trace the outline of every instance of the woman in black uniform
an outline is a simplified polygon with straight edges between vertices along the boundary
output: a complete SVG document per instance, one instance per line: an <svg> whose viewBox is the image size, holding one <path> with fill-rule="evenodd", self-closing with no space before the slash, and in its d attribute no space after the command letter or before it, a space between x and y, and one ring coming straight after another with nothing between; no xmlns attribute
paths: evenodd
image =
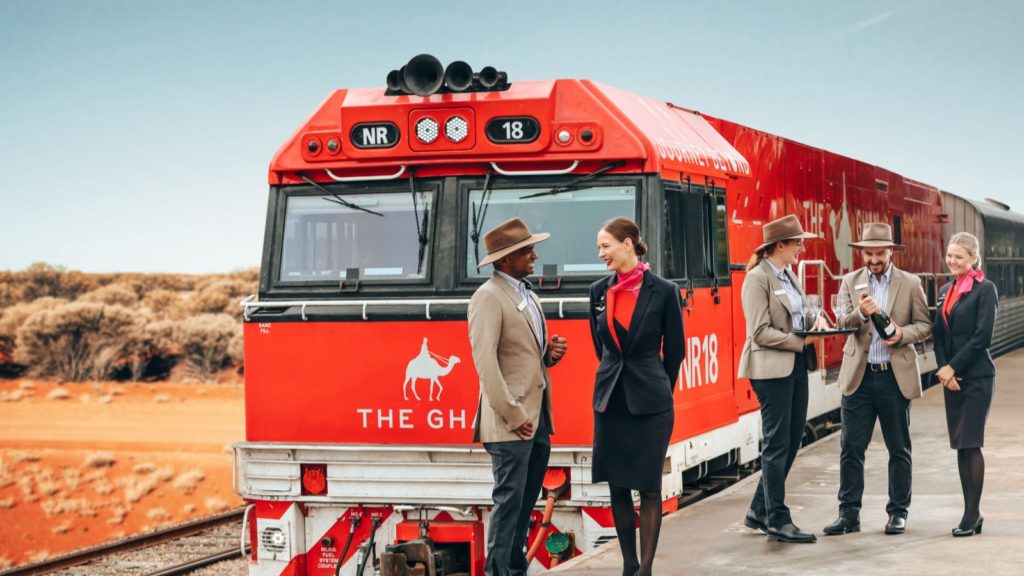
<svg viewBox="0 0 1024 576"><path fill-rule="evenodd" d="M993 395L995 367L988 349L993 334L998 302L995 285L986 279L979 265L979 241L974 235L962 232L952 235L947 249L946 264L955 278L940 290L934 322L935 353L939 369L936 374L943 387L950 447L957 450L958 467L965 506L964 514L958 526L952 530L953 536L969 536L982 532L983 518L980 513L980 500L983 486L985 466L981 449L984 444L984 431Z"/></svg>
<svg viewBox="0 0 1024 576"><path fill-rule="evenodd" d="M590 326L596 354L600 362L595 379L593 402L595 418L592 476L594 482L608 481L615 526L624 561L623 576L651 576L661 523L663 466L674 421L673 392L684 356L684 337L679 286L652 273L648 264L639 261L647 250L635 221L620 216L605 223L597 237L599 256L614 274L593 284L590 289ZM636 520L631 490L640 491L640 527L641 555L638 563L636 547Z"/></svg>

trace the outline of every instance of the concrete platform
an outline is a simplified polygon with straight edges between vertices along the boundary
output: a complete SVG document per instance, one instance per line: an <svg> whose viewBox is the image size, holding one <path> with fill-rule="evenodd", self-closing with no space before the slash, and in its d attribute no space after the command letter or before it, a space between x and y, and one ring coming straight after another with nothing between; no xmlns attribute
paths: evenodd
<svg viewBox="0 0 1024 576"><path fill-rule="evenodd" d="M887 453L877 427L866 460L866 483L861 533L825 537L820 530L838 515L839 434L834 434L800 452L787 483L787 501L797 525L818 535L818 543L797 545L769 542L764 534L744 527L742 521L759 475L754 475L723 492L665 517L654 572L658 575L822 575L1017 575L1024 574L1024 349L998 358L996 392L986 434L986 482L981 507L985 519L983 535L954 539L950 533L964 511L954 450L949 449L941 386L932 387L910 408L914 463L913 496L905 535L885 535L887 488ZM620 576L621 558L616 541L547 572L556 575Z"/></svg>

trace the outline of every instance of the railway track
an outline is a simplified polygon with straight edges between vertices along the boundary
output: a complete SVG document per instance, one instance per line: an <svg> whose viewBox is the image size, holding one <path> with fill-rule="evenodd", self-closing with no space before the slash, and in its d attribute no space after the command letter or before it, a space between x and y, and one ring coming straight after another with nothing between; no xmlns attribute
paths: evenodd
<svg viewBox="0 0 1024 576"><path fill-rule="evenodd" d="M240 508L235 510L88 548L28 565L0 571L0 576L26 576L58 573L65 576L120 574L144 574L148 576L175 576L189 573L215 563L241 557L241 544L238 539L239 527L244 515L244 509Z"/></svg>

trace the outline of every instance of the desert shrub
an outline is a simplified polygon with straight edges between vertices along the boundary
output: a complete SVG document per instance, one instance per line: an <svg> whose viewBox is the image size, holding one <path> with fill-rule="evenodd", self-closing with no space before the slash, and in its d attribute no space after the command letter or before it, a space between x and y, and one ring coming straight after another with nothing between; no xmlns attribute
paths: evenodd
<svg viewBox="0 0 1024 576"><path fill-rule="evenodd" d="M52 309L66 303L65 299L45 297L28 302L21 302L4 308L0 314L0 347L13 352L18 330L30 316L38 312Z"/></svg>
<svg viewBox="0 0 1024 576"><path fill-rule="evenodd" d="M174 338L181 350L190 374L204 381L210 381L218 371L230 364L231 358L229 354L232 338L241 331L241 325L227 314L201 314L187 319L177 324L174 330Z"/></svg>
<svg viewBox="0 0 1024 576"><path fill-rule="evenodd" d="M18 330L15 357L17 362L32 366L32 370L42 375L55 376L67 381L81 381L91 378L102 379L107 377L110 358L116 356L115 352L123 352L127 341L126 337L135 327L136 321L131 311L124 307L94 303L71 302L49 310L40 311L30 316Z"/></svg>
<svg viewBox="0 0 1024 576"><path fill-rule="evenodd" d="M238 280L215 278L200 283L189 300L189 308L196 313L226 313L237 317L241 310L238 304L245 297L255 292L256 284Z"/></svg>
<svg viewBox="0 0 1024 576"><path fill-rule="evenodd" d="M141 305L158 318L173 319L183 319L188 313L188 308L185 304L180 292L159 288L157 288L143 295Z"/></svg>
<svg viewBox="0 0 1024 576"><path fill-rule="evenodd" d="M120 282L107 285L82 295L78 299L79 302L94 302L104 304L118 305L130 308L138 304L140 297L134 286L130 284Z"/></svg>

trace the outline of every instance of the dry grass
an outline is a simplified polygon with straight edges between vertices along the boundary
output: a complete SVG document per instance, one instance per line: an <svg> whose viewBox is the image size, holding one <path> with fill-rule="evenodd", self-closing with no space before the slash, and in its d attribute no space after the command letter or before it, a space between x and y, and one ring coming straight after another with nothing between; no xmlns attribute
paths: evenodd
<svg viewBox="0 0 1024 576"><path fill-rule="evenodd" d="M46 397L47 399L56 400L65 400L71 398L71 394L65 389L60 387L56 387L49 392Z"/></svg>
<svg viewBox="0 0 1024 576"><path fill-rule="evenodd" d="M97 398L97 401L102 404L110 404L113 400L113 396L109 394L105 395L104 395Z"/></svg>
<svg viewBox="0 0 1024 576"><path fill-rule="evenodd" d="M165 403L169 402L171 398L168 394L157 394L153 399L153 403Z"/></svg>
<svg viewBox="0 0 1024 576"><path fill-rule="evenodd" d="M45 479L37 482L36 489L40 496L52 496L56 494L60 491L60 485L55 480L49 479Z"/></svg>
<svg viewBox="0 0 1024 576"><path fill-rule="evenodd" d="M96 480L93 485L93 490L99 495L108 495L113 492L114 488L110 483L108 479L105 476Z"/></svg>
<svg viewBox="0 0 1024 576"><path fill-rule="evenodd" d="M70 499L62 498L53 498L42 501L40 505L46 515L50 517L62 514L76 514L80 516L94 516L95 513L91 504L87 499L81 498Z"/></svg>
<svg viewBox="0 0 1024 576"><path fill-rule="evenodd" d="M72 468L63 468L61 472L66 488L70 491L76 491L80 488L81 480L81 472L76 468Z"/></svg>
<svg viewBox="0 0 1024 576"><path fill-rule="evenodd" d="M156 471L157 469L156 465L152 463L141 463L134 466L132 470L134 474L145 475L150 474Z"/></svg>
<svg viewBox="0 0 1024 576"><path fill-rule="evenodd" d="M157 480L161 482L167 482L174 478L175 472L173 467L169 466L165 466L153 472L152 476Z"/></svg>
<svg viewBox="0 0 1024 576"><path fill-rule="evenodd" d="M157 485L158 481L150 476L144 477L128 476L124 476L115 480L115 485L124 489L124 496L126 501L130 503L136 503L143 497L154 491Z"/></svg>
<svg viewBox="0 0 1024 576"><path fill-rule="evenodd" d="M72 523L69 519L56 525L52 528L52 532L56 535L64 534L70 531Z"/></svg>
<svg viewBox="0 0 1024 576"><path fill-rule="evenodd" d="M205 506L208 511L212 513L216 513L224 511L228 509L228 503L220 497L209 497L205 499Z"/></svg>
<svg viewBox="0 0 1024 576"><path fill-rule="evenodd" d="M8 453L7 457L10 459L12 464L39 462L40 458L38 454L31 452L19 450L15 450Z"/></svg>
<svg viewBox="0 0 1024 576"><path fill-rule="evenodd" d="M191 503L183 505L181 510L183 514L188 515L192 515L196 510L196 506Z"/></svg>
<svg viewBox="0 0 1024 576"><path fill-rule="evenodd" d="M6 557L4 556L0 556L0 570L8 569L14 566L14 562Z"/></svg>
<svg viewBox="0 0 1024 576"><path fill-rule="evenodd" d="M123 507L118 506L114 509L110 518L107 519L107 524L112 525L120 525L123 523L126 516L129 510Z"/></svg>
<svg viewBox="0 0 1024 576"><path fill-rule="evenodd" d="M18 387L23 390L31 390L35 389L36 385L34 381L30 380L23 380L19 382Z"/></svg>
<svg viewBox="0 0 1024 576"><path fill-rule="evenodd" d="M31 563L40 562L46 560L51 557L51 553L45 549L40 551L36 551L30 552L28 556Z"/></svg>
<svg viewBox="0 0 1024 576"><path fill-rule="evenodd" d="M28 499L32 498L34 499L35 495L33 490L32 479L23 475L16 480L17 484L22 494L23 498L27 501L35 501Z"/></svg>
<svg viewBox="0 0 1024 576"><path fill-rule="evenodd" d="M26 395L24 391L19 389L20 390L13 390L9 392L0 391L0 402L18 402L22 400Z"/></svg>
<svg viewBox="0 0 1024 576"><path fill-rule="evenodd" d="M113 454L109 452L96 452L87 456L84 462L84 466L90 468L104 468L113 466L116 460Z"/></svg>
<svg viewBox="0 0 1024 576"><path fill-rule="evenodd" d="M205 475L202 470L197 469L193 469L183 473L176 478L173 483L173 487L176 489L186 493L192 493L196 488L199 482L205 478Z"/></svg>
<svg viewBox="0 0 1024 576"><path fill-rule="evenodd" d="M150 520L159 521L165 521L170 519L170 515L168 513L165 509L161 507L156 507L158 508L153 508L147 511L146 515Z"/></svg>
<svg viewBox="0 0 1024 576"><path fill-rule="evenodd" d="M11 509L16 505L16 501L14 497L4 499L0 499L0 510L5 509Z"/></svg>

